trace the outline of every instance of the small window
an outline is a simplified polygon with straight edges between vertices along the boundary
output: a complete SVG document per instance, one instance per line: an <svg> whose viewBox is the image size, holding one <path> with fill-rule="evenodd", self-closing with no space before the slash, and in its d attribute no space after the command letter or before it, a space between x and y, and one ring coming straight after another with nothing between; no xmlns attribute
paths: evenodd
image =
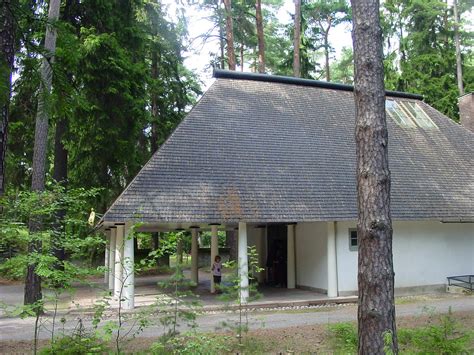
<svg viewBox="0 0 474 355"><path fill-rule="evenodd" d="M435 124L423 110L417 103L406 101L400 103L401 105L416 123L419 127L431 129L436 128L438 127Z"/></svg>
<svg viewBox="0 0 474 355"><path fill-rule="evenodd" d="M391 118L399 125L403 127L416 127L415 123L413 121L405 111L400 107L399 103L396 102L392 100L386 100L386 111Z"/></svg>
<svg viewBox="0 0 474 355"><path fill-rule="evenodd" d="M357 251L358 249L358 242L357 229L349 229L349 250L352 251Z"/></svg>

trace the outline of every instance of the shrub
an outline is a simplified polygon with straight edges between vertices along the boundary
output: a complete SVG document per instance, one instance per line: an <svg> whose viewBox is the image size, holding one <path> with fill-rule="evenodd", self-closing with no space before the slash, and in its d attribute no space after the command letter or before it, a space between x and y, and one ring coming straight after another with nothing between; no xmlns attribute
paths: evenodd
<svg viewBox="0 0 474 355"><path fill-rule="evenodd" d="M329 333L331 338L331 342L333 347L336 352L349 353L357 353L358 345L358 337L357 330L355 325L351 323L339 323L337 324L329 325Z"/></svg>
<svg viewBox="0 0 474 355"><path fill-rule="evenodd" d="M151 353L159 355L163 354L186 354L201 355L205 354L208 355L228 353L232 352L232 340L229 336L219 335L193 334L189 334L187 335L168 337L164 337L158 342L154 343L150 349Z"/></svg>
<svg viewBox="0 0 474 355"><path fill-rule="evenodd" d="M57 355L65 354L71 355L94 354L98 354L109 353L110 350L104 341L98 338L93 335L79 334L73 334L75 335L61 337L53 342L49 348L41 350L40 354L59 354Z"/></svg>

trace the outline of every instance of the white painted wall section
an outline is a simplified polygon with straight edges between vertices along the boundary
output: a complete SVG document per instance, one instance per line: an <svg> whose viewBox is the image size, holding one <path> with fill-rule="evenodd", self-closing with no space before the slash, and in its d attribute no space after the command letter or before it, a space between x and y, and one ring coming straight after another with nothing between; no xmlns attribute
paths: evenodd
<svg viewBox="0 0 474 355"><path fill-rule="evenodd" d="M446 277L455 275L474 274L474 224L464 223L441 223L437 221L425 221L405 222L394 222L393 251L395 275L395 288L437 285L446 284ZM358 252L349 250L349 228L355 228L357 222L338 222L336 236L338 280L338 287L340 292L355 292L357 288L357 276Z"/></svg>
<svg viewBox="0 0 474 355"><path fill-rule="evenodd" d="M327 290L327 277L328 273L327 264L327 222L312 222L310 223L298 223L296 226L295 236L296 262L296 282L297 286L314 288L323 290Z"/></svg>

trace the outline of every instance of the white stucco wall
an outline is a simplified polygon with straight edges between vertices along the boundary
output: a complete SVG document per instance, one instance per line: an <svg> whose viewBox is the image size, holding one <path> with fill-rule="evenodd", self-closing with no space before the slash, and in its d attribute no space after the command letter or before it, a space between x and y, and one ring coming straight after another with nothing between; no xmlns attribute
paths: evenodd
<svg viewBox="0 0 474 355"><path fill-rule="evenodd" d="M296 282L297 286L301 286L327 290L327 222L315 222L313 223L298 223L296 226L295 236L296 252Z"/></svg>
<svg viewBox="0 0 474 355"><path fill-rule="evenodd" d="M446 284L446 276L468 274L474 274L474 224L465 224L441 223L437 221L426 221L422 222L394 222L393 250L395 275L395 288ZM355 228L357 222L338 222L336 233L338 280L338 286L339 292L349 292L357 290L357 251L349 251L349 241L348 232L349 228Z"/></svg>

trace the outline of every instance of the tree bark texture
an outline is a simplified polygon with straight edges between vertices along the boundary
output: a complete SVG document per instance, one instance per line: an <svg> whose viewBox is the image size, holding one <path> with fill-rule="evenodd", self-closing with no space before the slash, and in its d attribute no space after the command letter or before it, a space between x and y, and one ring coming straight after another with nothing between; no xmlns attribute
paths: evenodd
<svg viewBox="0 0 474 355"><path fill-rule="evenodd" d="M293 73L294 77L301 77L300 60L300 55L301 33L301 0L294 0L295 4L294 30L294 38L293 43L294 47L293 64Z"/></svg>
<svg viewBox="0 0 474 355"><path fill-rule="evenodd" d="M265 73L265 45L264 34L263 21L261 4L261 0L256 0L256 27L257 31L258 51L258 73Z"/></svg>
<svg viewBox="0 0 474 355"><path fill-rule="evenodd" d="M392 227L390 211L390 174L388 160L388 135L386 123L384 77L382 57L382 33L380 25L378 0L351 0L353 13L353 39L355 74L355 84L354 93L356 113L356 122L355 133L357 156L358 227L357 228L359 241L358 263L358 279L359 301L358 308L359 354L384 354L384 334L389 331L392 335L392 350L398 353L396 333L394 298L394 278L392 248Z"/></svg>
<svg viewBox="0 0 474 355"><path fill-rule="evenodd" d="M54 26L59 16L60 4L60 0L51 0L49 5L48 22L46 29L45 43L44 48L45 52L42 60L41 69L41 77L40 94L39 94L35 128L35 135L32 172L32 191L40 191L44 190L46 165L48 136L48 124L50 113L50 98L53 72L52 67L56 45L57 32Z"/></svg>
<svg viewBox="0 0 474 355"><path fill-rule="evenodd" d="M329 30L331 25L329 25L324 35L324 42L325 62L326 81L329 82L330 82L331 78L330 73L330 67L329 48L329 40L328 38L329 34Z"/></svg>
<svg viewBox="0 0 474 355"><path fill-rule="evenodd" d="M42 60L41 69L41 82L39 94L35 128L35 135L32 172L32 191L43 191L45 186L45 179L47 155L48 135L48 128L50 112L50 97L53 71L52 66L56 44L57 31L54 26L59 17L60 7L60 0L51 0L49 5L48 18L48 23L46 27L45 43L44 48L45 52ZM25 284L24 304L32 304L42 298L40 277L36 273L36 264L30 264L27 268L27 272ZM41 228L41 222L36 219L31 219L29 225L30 233L37 233ZM31 242L28 248L30 254L41 251L41 242L36 240Z"/></svg>
<svg viewBox="0 0 474 355"><path fill-rule="evenodd" d="M15 39L15 23L12 10L16 4L16 0L2 0L0 7L0 47L3 53L0 64L0 74L1 78L0 89L0 108L1 112L0 133L0 196L4 194L5 186L5 162L7 143L7 136L9 117L9 106L11 94L11 86L12 74L14 67Z"/></svg>
<svg viewBox="0 0 474 355"><path fill-rule="evenodd" d="M219 35L220 55L220 69L225 69L225 42L224 33L223 22L221 6L221 2L220 0L216 0L216 11L218 15L219 29Z"/></svg>
<svg viewBox="0 0 474 355"><path fill-rule="evenodd" d="M459 25L459 17L457 5L457 0L453 0L454 23L454 27L456 56L457 81L459 93L460 96L464 95L463 74L462 69L461 52L460 48Z"/></svg>
<svg viewBox="0 0 474 355"><path fill-rule="evenodd" d="M228 64L229 70L234 70L235 72L236 66L236 61L234 45L233 23L232 14L232 7L231 0L224 0L225 11L226 27L227 48L227 52Z"/></svg>

